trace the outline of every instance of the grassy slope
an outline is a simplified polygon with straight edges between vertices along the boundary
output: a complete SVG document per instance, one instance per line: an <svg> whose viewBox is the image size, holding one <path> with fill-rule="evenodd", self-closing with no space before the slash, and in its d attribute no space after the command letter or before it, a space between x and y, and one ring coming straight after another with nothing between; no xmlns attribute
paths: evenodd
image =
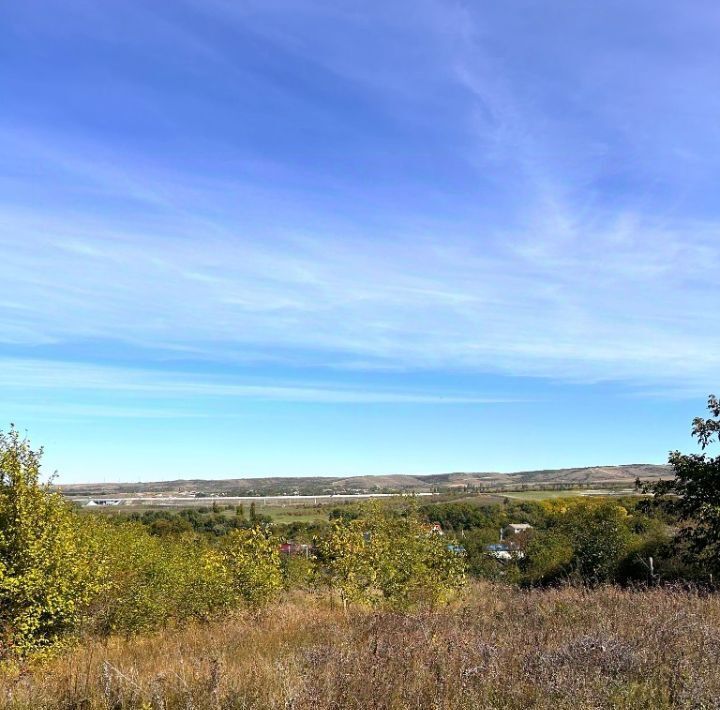
<svg viewBox="0 0 720 710"><path fill-rule="evenodd" d="M129 640L90 641L45 666L18 677L8 673L0 679L0 701L5 708L223 708L319 710L334 708L469 708L625 708L716 707L720 692L720 672L716 662L720 649L720 598L667 589L637 591L603 588L594 591L567 589L528 592L481 583L469 589L466 598L451 608L405 615L351 610L347 616L321 595L295 594L257 616L242 614L221 621Z"/></svg>

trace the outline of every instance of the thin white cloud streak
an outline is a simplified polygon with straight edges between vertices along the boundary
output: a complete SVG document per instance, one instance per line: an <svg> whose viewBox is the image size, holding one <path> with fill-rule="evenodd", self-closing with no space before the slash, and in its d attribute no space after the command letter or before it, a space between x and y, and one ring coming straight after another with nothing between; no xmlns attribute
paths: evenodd
<svg viewBox="0 0 720 710"><path fill-rule="evenodd" d="M16 421L23 421L26 417L30 417L34 420L58 421L67 422L69 418L80 420L101 418L116 419L147 419L151 420L160 419L197 419L210 418L209 414L198 411L152 407L137 407L110 405L87 405L66 403L62 404L53 404L31 405L20 402L3 403L8 410L12 412Z"/></svg>
<svg viewBox="0 0 720 710"><path fill-rule="evenodd" d="M522 400L511 398L419 393L340 386L329 384L311 386L290 384L245 384L220 377L169 371L158 372L127 368L31 360L0 360L0 388L6 399L11 399L14 393L48 392L52 391L107 395L129 394L142 396L144 402L181 400L188 405L189 410L152 407L134 408L71 404L69 413L75 415L83 414L114 417L116 411L121 416L155 416L164 418L194 416L193 402L206 402L211 399L271 401L334 404L339 403L362 404L469 404L476 405L514 403ZM218 416L218 410L214 408L212 416Z"/></svg>

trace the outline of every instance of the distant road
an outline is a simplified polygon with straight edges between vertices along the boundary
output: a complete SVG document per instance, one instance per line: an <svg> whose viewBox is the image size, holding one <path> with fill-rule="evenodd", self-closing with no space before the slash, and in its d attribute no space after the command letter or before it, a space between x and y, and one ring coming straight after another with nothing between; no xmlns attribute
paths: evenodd
<svg viewBox="0 0 720 710"><path fill-rule="evenodd" d="M420 492L416 493L399 493L395 494L383 493L335 494L311 495L240 496L203 496L199 497L189 496L146 496L128 497L120 495L116 496L66 496L68 500L78 503L100 502L104 501L106 505L173 505L186 504L221 503L225 504L247 502L302 502L340 500L346 500L362 498L375 498L405 496L430 496L438 494L430 492Z"/></svg>

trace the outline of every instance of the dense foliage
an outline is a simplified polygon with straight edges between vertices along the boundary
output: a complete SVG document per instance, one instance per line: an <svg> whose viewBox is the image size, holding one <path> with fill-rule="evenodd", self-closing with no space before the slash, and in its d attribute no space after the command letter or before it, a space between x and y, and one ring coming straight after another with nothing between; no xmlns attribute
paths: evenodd
<svg viewBox="0 0 720 710"><path fill-rule="evenodd" d="M320 542L319 555L326 571L326 578L330 585L339 589L344 600L368 603L375 605L385 603L396 608L406 608L420 601L435 603L445 600L465 582L465 555L453 549L412 511L405 515L394 515L376 507L367 509L363 515L349 521L337 518L330 534Z"/></svg>
<svg viewBox="0 0 720 710"><path fill-rule="evenodd" d="M35 452L14 427L6 434L0 432L0 654L35 649L53 644L78 622L83 609L105 586L103 563L95 560L96 540L82 529L77 518L68 510L61 497L40 483L40 460L42 452Z"/></svg>
<svg viewBox="0 0 720 710"><path fill-rule="evenodd" d="M720 439L720 401L711 394L707 405L711 416L706 419L698 417L693 420L692 434L699 442L703 453L686 455L677 451L671 452L669 459L675 473L674 479L644 486L645 490L655 494L656 503L680 521L681 527L677 541L685 547L685 557L716 573L720 572L720 455L713 457L708 455L705 450Z"/></svg>

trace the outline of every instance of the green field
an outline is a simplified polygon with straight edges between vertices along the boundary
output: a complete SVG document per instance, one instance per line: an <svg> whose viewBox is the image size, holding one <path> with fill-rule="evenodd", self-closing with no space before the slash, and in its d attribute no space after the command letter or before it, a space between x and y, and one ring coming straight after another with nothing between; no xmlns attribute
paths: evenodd
<svg viewBox="0 0 720 710"><path fill-rule="evenodd" d="M631 495L630 490L594 489L590 491L585 488L557 491L506 491L494 493L445 493L421 499L423 503L468 503L476 505L490 505L502 503L504 499L538 501L581 496L604 496ZM323 502L267 500L260 498L254 501L257 515L270 516L274 522L286 524L296 522L310 523L328 520L330 512L334 509L361 504L364 501L323 500ZM150 502L134 505L124 505L116 507L79 508L83 512L105 515L137 513L154 510L176 511L192 508L208 511L212 510L212 504L201 499L188 499L187 504L177 505ZM382 498L383 505L388 506L407 505L408 497L399 496L394 498ZM234 516L234 506L223 509L226 504L220 503L221 512L228 517ZM243 504L246 516L248 515L252 501L244 500Z"/></svg>
<svg viewBox="0 0 720 710"><path fill-rule="evenodd" d="M519 491L505 492L501 495L516 500L523 500L538 501L569 497L581 496L585 491L577 489L573 490L553 491ZM610 490L606 494L611 495Z"/></svg>
<svg viewBox="0 0 720 710"><path fill-rule="evenodd" d="M505 492L500 495L517 500L526 500L539 501L560 498L580 496L595 497L602 496L635 495L634 491L630 489L625 490L611 489L570 489L572 490L552 491L519 491Z"/></svg>

